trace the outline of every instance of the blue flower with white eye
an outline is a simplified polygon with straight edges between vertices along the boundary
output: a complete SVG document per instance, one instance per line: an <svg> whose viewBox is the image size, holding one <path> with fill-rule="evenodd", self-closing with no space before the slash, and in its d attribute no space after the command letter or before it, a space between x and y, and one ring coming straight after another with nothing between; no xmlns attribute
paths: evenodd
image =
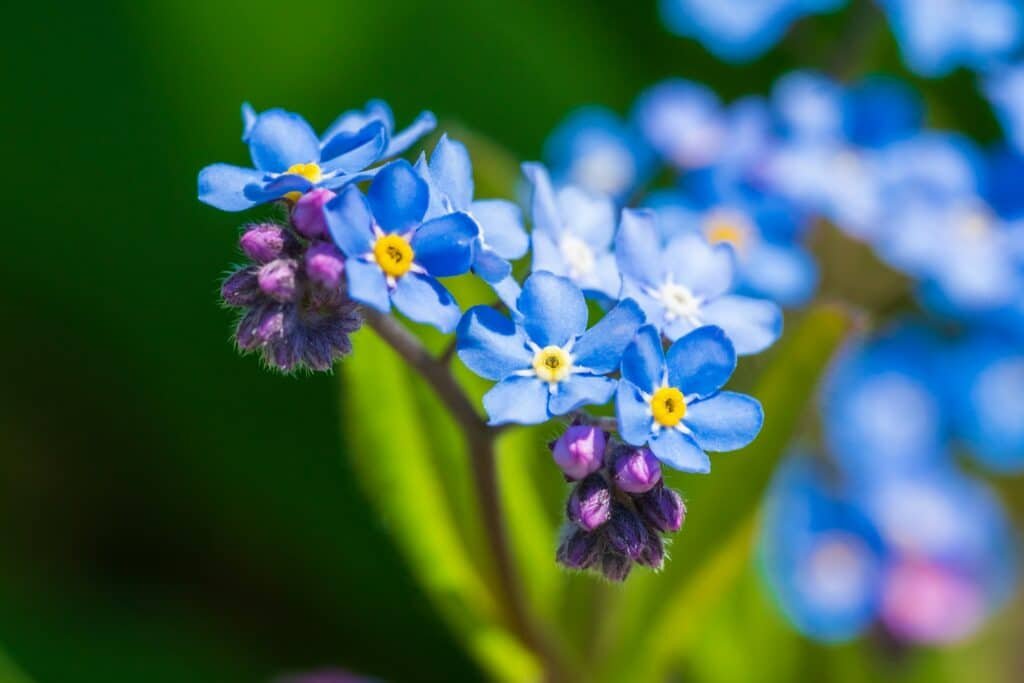
<svg viewBox="0 0 1024 683"><path fill-rule="evenodd" d="M744 447L756 437L763 423L763 411L759 403L749 396L721 390L736 366L736 353L722 329L711 326L701 327L680 338L665 353L657 328L645 324L622 356L621 378L616 395L616 403L619 433L623 440L635 446L647 445L659 460L669 466L685 472L706 473L710 471L710 461L705 451L730 451Z"/></svg>
<svg viewBox="0 0 1024 683"><path fill-rule="evenodd" d="M716 94L705 86L680 79L669 79L649 88L638 97L632 113L634 124L654 151L675 169L684 170L706 166L716 160L728 138L724 111Z"/></svg>
<svg viewBox="0 0 1024 683"><path fill-rule="evenodd" d="M392 304L410 319L432 325L444 332L453 331L460 318L460 309L453 297L437 278L463 274L470 268L478 235L478 224L465 212L455 212L423 222L429 204L429 190L426 183L405 160L389 163L377 173L365 196L354 186L347 187L324 207L326 222L332 239L346 257L345 266L349 298L383 312L388 312Z"/></svg>
<svg viewBox="0 0 1024 683"><path fill-rule="evenodd" d="M200 172L198 180L199 200L227 211L241 211L259 204L283 198L293 199L314 188L338 189L350 183L368 179L376 170L366 171L373 163L398 155L435 126L434 115L426 111L406 130L395 133L392 112L384 102L374 100L362 111L351 111L341 115L320 138L300 115L274 108L257 115L248 103L243 106L243 141L248 144L255 168L245 168L221 163L208 166Z"/></svg>
<svg viewBox="0 0 1024 683"><path fill-rule="evenodd" d="M600 405L609 401L615 391L616 381L606 376L617 370L624 350L643 321L643 314L636 302L622 300L594 326L587 330L588 311L582 291L568 279L546 272L535 272L527 278L517 302L516 321L490 307L478 306L467 311L457 330L457 353L463 363L478 375L498 382L482 399L491 424L540 424L554 416L567 414L585 405Z"/></svg>
<svg viewBox="0 0 1024 683"><path fill-rule="evenodd" d="M615 250L623 283L621 296L633 298L643 307L649 322L668 338L674 340L703 325L715 325L723 329L740 355L756 353L770 346L781 334L783 322L782 311L775 302L730 294L735 278L735 253L729 244L710 245L702 235L684 233L663 242L656 227L655 216L651 211L625 209L623 213Z"/></svg>
<svg viewBox="0 0 1024 683"><path fill-rule="evenodd" d="M547 271L570 279L589 296L613 300L618 299L621 283L615 258L611 250L615 228L615 206L609 198L590 194L575 186L565 186L555 192L548 173L543 165L536 163L525 163L522 170L532 186L531 209L533 224L532 240L533 248L532 272Z"/></svg>
<svg viewBox="0 0 1024 683"><path fill-rule="evenodd" d="M659 4L663 21L672 32L698 41L719 58L732 62L742 62L754 59L768 50L779 41L793 22L807 14L829 12L844 4L846 0L747 0L740 5L718 0L660 0Z"/></svg>
<svg viewBox="0 0 1024 683"><path fill-rule="evenodd" d="M1011 55L1021 42L1024 20L1019 3L1014 0L879 0L900 46L904 60L912 70L924 76L933 77L943 76L962 66L974 69L982 69Z"/></svg>
<svg viewBox="0 0 1024 683"><path fill-rule="evenodd" d="M545 143L544 156L556 183L560 185L574 185L594 194L607 195L622 200L648 177L652 170L653 160L652 152L635 130L606 108L591 106L579 109L569 115L551 134Z"/></svg>
<svg viewBox="0 0 1024 683"><path fill-rule="evenodd" d="M1003 67L986 76L983 82L983 91L992 105L1010 143L1014 145L1019 152L1024 153L1024 63L1008 67Z"/></svg>
<svg viewBox="0 0 1024 683"><path fill-rule="evenodd" d="M430 219L459 211L468 215L479 225L479 239L474 253L473 270L489 283L498 283L509 278L512 269L509 261L523 257L529 246L529 239L523 226L521 209L512 202L500 199L474 200L474 185L471 160L466 147L460 142L451 140L445 134L437 144L428 163L422 155L415 168L430 188L430 203L425 219Z"/></svg>

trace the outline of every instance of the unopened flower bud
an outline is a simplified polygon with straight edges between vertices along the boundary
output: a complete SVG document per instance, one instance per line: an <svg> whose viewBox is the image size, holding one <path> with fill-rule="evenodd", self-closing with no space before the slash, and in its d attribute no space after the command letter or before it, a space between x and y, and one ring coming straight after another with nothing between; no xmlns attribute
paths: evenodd
<svg viewBox="0 0 1024 683"><path fill-rule="evenodd" d="M658 486L636 499L637 506L647 522L660 531L665 532L678 532L684 522L686 513L686 507L678 493L666 486Z"/></svg>
<svg viewBox="0 0 1024 683"><path fill-rule="evenodd" d="M600 541L599 535L576 529L565 538L559 546L556 553L556 559L558 563L570 569L585 569L592 565L599 555Z"/></svg>
<svg viewBox="0 0 1024 683"><path fill-rule="evenodd" d="M650 450L646 448L640 448L627 451L616 459L614 465L614 477L616 485L621 489L630 493L644 493L654 487L661 479L660 463Z"/></svg>
<svg viewBox="0 0 1024 683"><path fill-rule="evenodd" d="M659 570L664 566L665 553L663 541L658 534L648 531L647 538L647 542L643 549L637 562L655 570Z"/></svg>
<svg viewBox="0 0 1024 683"><path fill-rule="evenodd" d="M313 239L326 237L328 231L324 215L324 205L337 195L329 189L317 188L303 194L293 207L291 216L293 224L298 232L308 238Z"/></svg>
<svg viewBox="0 0 1024 683"><path fill-rule="evenodd" d="M267 295L281 302L287 302L294 299L297 289L297 263L290 259L277 259L262 266L258 273L259 288Z"/></svg>
<svg viewBox="0 0 1024 683"><path fill-rule="evenodd" d="M613 506L610 520L606 534L609 545L619 553L635 560L640 557L647 543L648 534L643 522L638 515L621 505L617 504Z"/></svg>
<svg viewBox="0 0 1024 683"><path fill-rule="evenodd" d="M247 256L258 263L267 263L286 255L293 239L284 228L275 224L257 224L249 227L240 238L240 247Z"/></svg>
<svg viewBox="0 0 1024 683"><path fill-rule="evenodd" d="M628 576L632 567L632 562L629 558L614 552L607 552L602 555L600 569L605 578L614 582L623 582Z"/></svg>
<svg viewBox="0 0 1024 683"><path fill-rule="evenodd" d="M344 256L333 244L322 242L310 246L306 253L305 260L305 270L311 281L329 289L336 289L339 285L344 268Z"/></svg>
<svg viewBox="0 0 1024 683"><path fill-rule="evenodd" d="M253 305L263 296L259 286L255 267L249 267L235 272L226 279L221 288L221 294L224 301L228 305L240 307Z"/></svg>
<svg viewBox="0 0 1024 683"><path fill-rule="evenodd" d="M596 471L601 467L606 446L606 435L600 428L588 425L575 425L567 428L563 434L554 444L552 448L553 457L559 468L572 480L579 480Z"/></svg>
<svg viewBox="0 0 1024 683"><path fill-rule="evenodd" d="M611 513L611 492L606 481L600 475L594 474L577 484L570 495L566 510L568 519L587 531L593 531L607 522Z"/></svg>

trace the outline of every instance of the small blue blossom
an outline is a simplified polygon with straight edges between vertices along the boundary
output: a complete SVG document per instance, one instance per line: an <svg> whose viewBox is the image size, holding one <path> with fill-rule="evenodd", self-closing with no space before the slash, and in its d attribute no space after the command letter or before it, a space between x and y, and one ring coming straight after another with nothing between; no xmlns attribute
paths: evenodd
<svg viewBox="0 0 1024 683"><path fill-rule="evenodd" d="M570 279L589 296L611 300L618 299L621 283L615 258L611 250L615 229L615 206L609 198L590 194L574 186L561 187L556 194L545 166L535 163L525 163L522 170L533 187L531 201L533 258L532 272L547 271Z"/></svg>
<svg viewBox="0 0 1024 683"><path fill-rule="evenodd" d="M763 412L759 403L751 397L721 390L736 366L736 353L722 329L711 326L701 327L680 338L665 353L657 328L644 324L623 355L616 401L619 433L623 440L635 446L648 445L656 457L666 465L685 472L706 473L710 471L710 461L705 451L730 451L744 447L757 436L763 421Z"/></svg>
<svg viewBox="0 0 1024 683"><path fill-rule="evenodd" d="M735 280L735 252L729 244L710 245L703 235L692 233L682 233L663 242L656 226L655 216L650 210L627 210L622 211L622 221L616 241L616 254L623 281L622 296L634 298L643 307L649 322L668 338L674 340L703 325L715 325L724 329L737 353L744 355L759 352L770 346L781 334L783 319L781 310L775 302L730 294Z"/></svg>
<svg viewBox="0 0 1024 683"><path fill-rule="evenodd" d="M315 188L336 190L348 184L372 177L375 170L366 171L373 164L401 153L436 125L434 115L426 111L406 130L395 133L391 109L382 101L371 101L364 111L351 111L341 115L320 138L300 115L274 108L257 115L248 103L243 106L243 141L248 144L255 168L245 168L221 163L208 166L198 174L199 200L225 211L241 211L259 204L287 197L295 197Z"/></svg>
<svg viewBox="0 0 1024 683"><path fill-rule="evenodd" d="M478 306L467 311L457 329L457 352L463 363L480 376L498 382L482 399L491 424L540 424L554 416L567 414L585 405L599 405L609 402L617 383L607 375L617 370L624 350L643 321L643 313L635 301L622 300L594 326L587 330L588 311L582 291L568 279L543 271L528 276L518 300L515 321L490 307Z"/></svg>
<svg viewBox="0 0 1024 683"><path fill-rule="evenodd" d="M354 300L383 312L388 312L392 304L412 320L430 324L445 332L453 331L460 319L460 309L453 297L436 278L459 275L470 270L479 229L477 223L465 212L454 212L423 222L429 203L429 187L407 161L399 160L389 164L377 173L365 197L356 186L348 186L325 206L325 216L331 238L346 257L345 268L349 296Z"/></svg>
<svg viewBox="0 0 1024 683"><path fill-rule="evenodd" d="M717 159L728 137L725 115L718 97L705 86L680 79L669 79L649 88L638 97L632 115L633 121L651 148L672 167L681 170L703 167L712 163Z"/></svg>

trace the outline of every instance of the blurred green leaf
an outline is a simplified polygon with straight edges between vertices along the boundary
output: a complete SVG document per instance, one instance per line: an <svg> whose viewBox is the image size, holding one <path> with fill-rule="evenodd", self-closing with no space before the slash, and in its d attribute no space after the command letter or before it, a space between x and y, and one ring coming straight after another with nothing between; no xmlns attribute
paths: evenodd
<svg viewBox="0 0 1024 683"><path fill-rule="evenodd" d="M0 649L0 681L7 683L31 683L31 679L20 670L8 656Z"/></svg>

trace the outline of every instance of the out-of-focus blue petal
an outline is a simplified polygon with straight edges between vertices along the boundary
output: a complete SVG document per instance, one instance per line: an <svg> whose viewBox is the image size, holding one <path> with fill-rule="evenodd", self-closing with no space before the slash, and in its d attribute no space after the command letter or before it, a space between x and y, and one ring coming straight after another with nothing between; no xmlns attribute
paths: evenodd
<svg viewBox="0 0 1024 683"><path fill-rule="evenodd" d="M477 374L487 379L501 380L518 370L530 368L532 353L529 349L525 332L508 317L488 306L476 306L466 312L459 324L457 332L457 354L464 364Z"/></svg>
<svg viewBox="0 0 1024 683"><path fill-rule="evenodd" d="M687 396L694 394L704 398L718 391L729 379L736 367L736 354L732 344L722 329L714 326L704 326L693 331L673 343L666 353L666 362L670 385L678 388Z"/></svg>
<svg viewBox="0 0 1024 683"><path fill-rule="evenodd" d="M422 224L416 231L411 241L411 246L414 252L414 262L422 266L434 277L445 277L457 275L467 272L472 264L474 244L478 236L478 225L467 213L458 212L436 218Z"/></svg>
<svg viewBox="0 0 1024 683"><path fill-rule="evenodd" d="M741 273L742 289L754 295L771 299L784 306L798 306L807 302L814 294L818 281L818 272L817 265L812 256L804 249L797 245L783 245L762 242L750 247L740 268Z"/></svg>
<svg viewBox="0 0 1024 683"><path fill-rule="evenodd" d="M983 85L985 93L990 101L1010 143L1014 145L1019 153L1024 153L1024 64L1011 67L1004 67L996 69L986 77Z"/></svg>
<svg viewBox="0 0 1024 683"><path fill-rule="evenodd" d="M387 143L387 131L381 122L374 122L354 133L340 133L326 142L321 151L321 169L325 172L355 173L363 170L381 158Z"/></svg>
<svg viewBox="0 0 1024 683"><path fill-rule="evenodd" d="M586 328L588 313L582 292L570 280L545 272L538 272L533 274L525 281L522 293L518 300L517 308L524 318L523 325L530 339L543 348L550 345L563 346L575 337L583 333Z"/></svg>
<svg viewBox="0 0 1024 683"><path fill-rule="evenodd" d="M747 355L760 352L772 345L782 335L783 315L778 305L771 301L731 295L717 298L702 308L702 318L706 324L715 325L724 329L739 355Z"/></svg>
<svg viewBox="0 0 1024 683"><path fill-rule="evenodd" d="M649 446L654 455L663 463L681 472L704 474L710 472L711 466L710 459L693 438L674 429L662 429L650 439Z"/></svg>
<svg viewBox="0 0 1024 683"><path fill-rule="evenodd" d="M392 301L396 308L412 320L432 325L444 333L452 332L459 322L461 315L459 306L448 290L432 276L409 272L399 278L392 294Z"/></svg>
<svg viewBox="0 0 1024 683"><path fill-rule="evenodd" d="M467 210L473 198L474 186L470 156L465 146L460 141L450 140L446 133L441 138L432 153L429 164L431 175L437 188L449 198L455 210Z"/></svg>
<svg viewBox="0 0 1024 683"><path fill-rule="evenodd" d="M642 396L638 387L624 379L619 382L616 394L616 411L619 434L624 441L635 446L641 446L646 444L651 434L652 422L652 414L649 406Z"/></svg>
<svg viewBox="0 0 1024 683"><path fill-rule="evenodd" d="M585 405L604 405L611 399L616 390L617 382L609 378L601 376L579 375L573 376L559 384L556 392L549 397L549 409L552 415L564 415Z"/></svg>
<svg viewBox="0 0 1024 683"><path fill-rule="evenodd" d="M752 442L759 432L763 423L763 410L759 402L746 395L730 392L722 392L705 400L697 401L688 405L684 423L693 433L693 437L703 449L715 452L737 450Z"/></svg>
<svg viewBox="0 0 1024 683"><path fill-rule="evenodd" d="M651 147L676 168L685 169L701 167L713 162L723 145L725 132L720 103L716 95L706 87L679 79L671 79L655 85L640 95L634 108L633 119ZM665 0L662 5L669 4L669 0Z"/></svg>
<svg viewBox="0 0 1024 683"><path fill-rule="evenodd" d="M536 272L546 271L562 276L566 276L568 271L560 252L550 233L546 231L535 230L529 235L533 245L531 271Z"/></svg>
<svg viewBox="0 0 1024 683"><path fill-rule="evenodd" d="M509 277L511 273L511 264L489 248L477 248L473 261L473 271L488 283L497 283Z"/></svg>
<svg viewBox="0 0 1024 683"><path fill-rule="evenodd" d="M319 141L314 131L301 116L279 109L271 109L259 115L249 132L248 141L252 158L256 167L263 171L278 173L284 172L293 165L300 163L317 163L320 159L320 148Z"/></svg>
<svg viewBox="0 0 1024 683"><path fill-rule="evenodd" d="M472 203L469 211L477 220L481 227L483 240L493 251L504 259L513 260L522 257L529 248L529 238L523 226L522 212L518 206L509 201L497 199L490 200L477 200Z"/></svg>
<svg viewBox="0 0 1024 683"><path fill-rule="evenodd" d="M608 374L618 369L625 349L633 340L639 327L644 321L644 315L638 304L634 300L627 299L620 302L595 325L584 333L575 344L572 350L574 364L585 367L597 374Z"/></svg>
<svg viewBox="0 0 1024 683"><path fill-rule="evenodd" d="M623 209L619 230L615 240L615 255L620 272L625 276L633 279L649 287L657 287L661 282L663 275L660 267L662 252L659 236L655 223L655 214L649 210Z"/></svg>
<svg viewBox="0 0 1024 683"><path fill-rule="evenodd" d="M406 160L399 160L389 164L377 174L370 186L367 197L377 224L386 232L404 232L416 226L422 219L427 209L429 200L429 188Z"/></svg>
<svg viewBox="0 0 1024 683"><path fill-rule="evenodd" d="M605 249L611 245L615 228L615 206L609 198L588 193L576 187L568 186L559 191L556 198L561 218L566 230L576 235L595 250Z"/></svg>
<svg viewBox="0 0 1024 683"><path fill-rule="evenodd" d="M351 299L370 306L386 314L390 309L390 301L388 287L384 273L376 263L369 263L356 259L348 259L345 263L345 269L348 285L348 294Z"/></svg>
<svg viewBox="0 0 1024 683"><path fill-rule="evenodd" d="M373 243L373 220L367 200L355 186L346 187L339 195L330 200L324 207L324 214L330 235L335 244L350 258L364 256L372 251Z"/></svg>
<svg viewBox="0 0 1024 683"><path fill-rule="evenodd" d="M420 114L409 127L392 135L388 146L384 153L383 158L390 158L402 153L423 136L431 132L436 126L437 121L435 116L432 112L426 111Z"/></svg>
<svg viewBox="0 0 1024 683"><path fill-rule="evenodd" d="M535 377L512 376L501 381L483 396L483 405L489 417L489 424L498 425L511 423L524 424L539 424L549 420L548 405L548 397L549 393L547 385Z"/></svg>
<svg viewBox="0 0 1024 683"><path fill-rule="evenodd" d="M256 122L258 116L255 110L249 102L244 102L241 107L241 114L243 122L243 128L242 141L247 142L252 129Z"/></svg>
<svg viewBox="0 0 1024 683"><path fill-rule="evenodd" d="M516 307L518 299L522 291L517 281L511 275L499 281L489 283L502 302L507 306L514 316L520 316Z"/></svg>
<svg viewBox="0 0 1024 683"><path fill-rule="evenodd" d="M613 301L618 300L621 289L621 279L614 254L610 252L605 252L597 256L594 267L591 272L580 278L576 282L583 290L587 297L603 301Z"/></svg>
<svg viewBox="0 0 1024 683"><path fill-rule="evenodd" d="M880 147L911 136L921 128L924 120L924 106L920 97L907 85L893 78L876 76L861 81L845 93L844 122L847 139L856 145L868 147Z"/></svg>
<svg viewBox="0 0 1024 683"><path fill-rule="evenodd" d="M635 385L646 393L651 394L660 386L666 373L665 358L661 343L661 338L656 328L650 325L644 325L637 332L636 338L626 349L622 358L621 369L622 377Z"/></svg>
<svg viewBox="0 0 1024 683"><path fill-rule="evenodd" d="M264 173L253 169L248 169L220 163L205 167L198 176L198 198L205 203L225 211L243 211L261 202Z"/></svg>
<svg viewBox="0 0 1024 683"><path fill-rule="evenodd" d="M798 71L783 76L776 84L772 93L772 102L787 134L804 138L832 140L841 135L843 125L842 88L833 80L821 74L805 71Z"/></svg>
<svg viewBox="0 0 1024 683"><path fill-rule="evenodd" d="M328 141L342 133L353 134L363 129L368 125L374 122L380 122L389 135L394 129L394 119L390 107L384 102L380 100L370 100L364 110L352 110L344 112L330 125L324 133L322 139Z"/></svg>
<svg viewBox="0 0 1024 683"><path fill-rule="evenodd" d="M731 247L724 244L710 246L703 237L693 234L684 234L673 239L665 248L662 258L665 269L674 276L674 281L687 287L693 294L706 300L718 297L732 287L735 274L735 256Z"/></svg>
<svg viewBox="0 0 1024 683"><path fill-rule="evenodd" d="M545 231L554 236L560 235L563 229L558 207L548 172L544 166L538 163L529 162L522 165L522 170L528 181L532 186L532 193L530 203L534 232Z"/></svg>

